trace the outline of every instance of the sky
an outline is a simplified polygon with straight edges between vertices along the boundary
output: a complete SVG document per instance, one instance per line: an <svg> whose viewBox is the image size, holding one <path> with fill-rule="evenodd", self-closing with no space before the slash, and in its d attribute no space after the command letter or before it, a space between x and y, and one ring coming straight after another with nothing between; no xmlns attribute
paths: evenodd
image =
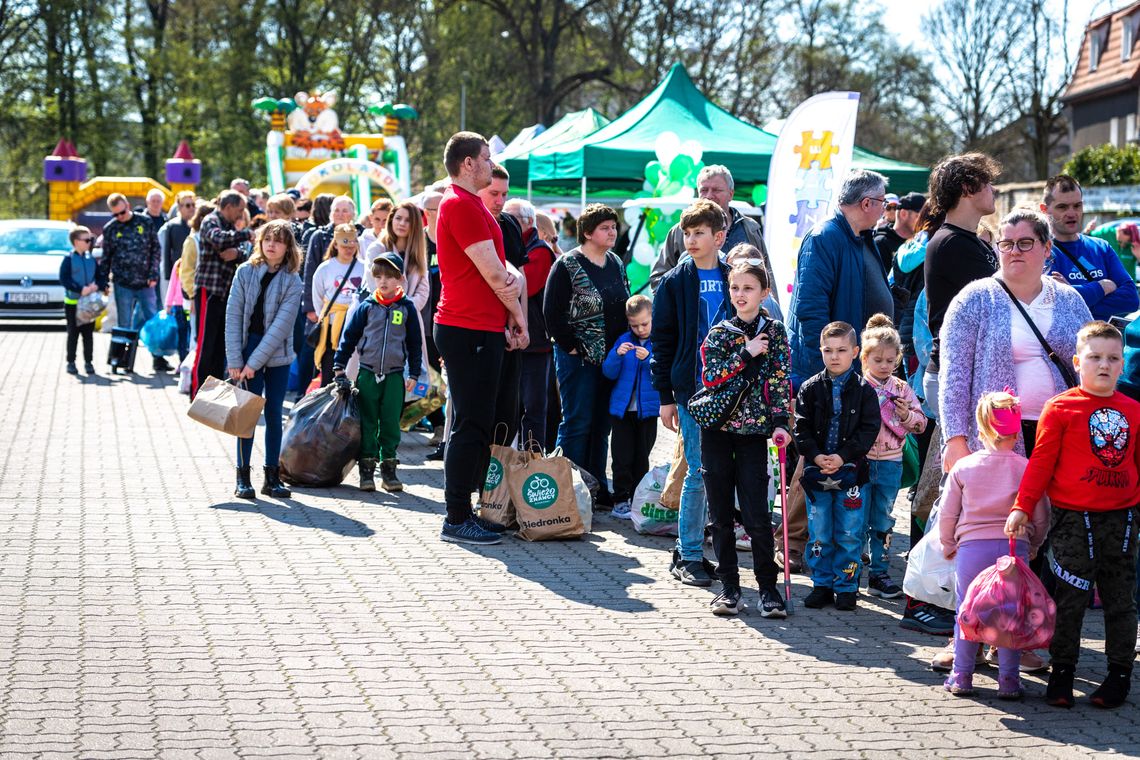
<svg viewBox="0 0 1140 760"><path fill-rule="evenodd" d="M920 26L923 15L939 4L939 0L907 0L903 2L895 2L891 0L888 4L889 9L883 20L884 25L898 36L901 41L923 49L929 50L922 37ZM1129 5L1133 0L1068 0L1068 14L1071 43L1074 47L1079 41L1088 20ZM1052 5L1058 14L1063 4L1062 0L1052 0Z"/></svg>

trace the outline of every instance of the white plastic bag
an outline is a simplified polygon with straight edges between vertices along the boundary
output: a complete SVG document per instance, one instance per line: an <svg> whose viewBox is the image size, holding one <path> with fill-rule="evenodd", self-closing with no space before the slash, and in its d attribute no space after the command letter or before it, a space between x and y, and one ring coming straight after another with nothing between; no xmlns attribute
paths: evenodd
<svg viewBox="0 0 1140 760"><path fill-rule="evenodd" d="M179 384L178 389L179 393L188 395L190 393L193 368L195 363L196 351L196 347L189 351L186 357L178 366L179 380Z"/></svg>
<svg viewBox="0 0 1140 760"><path fill-rule="evenodd" d="M636 531L643 534L666 536L678 536L678 511L661 506L660 500L671 466L667 464L653 468L644 476L635 489L631 504L630 516Z"/></svg>
<svg viewBox="0 0 1140 760"><path fill-rule="evenodd" d="M930 603L945 609L953 610L957 607L955 561L944 559L938 526L939 508L941 504L936 503L928 518L926 532L922 538L909 552L903 587L905 594L919 601Z"/></svg>

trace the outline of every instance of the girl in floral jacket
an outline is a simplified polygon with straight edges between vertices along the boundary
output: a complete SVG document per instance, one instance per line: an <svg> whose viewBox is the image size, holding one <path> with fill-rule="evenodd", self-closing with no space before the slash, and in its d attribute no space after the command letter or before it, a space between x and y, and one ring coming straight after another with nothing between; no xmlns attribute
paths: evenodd
<svg viewBox="0 0 1140 760"><path fill-rule="evenodd" d="M773 437L779 446L790 440L787 430L790 413L790 347L784 325L768 318L761 305L771 289L766 270L758 259L745 259L735 264L729 274L729 295L737 316L713 326L702 347L704 389L715 392L742 396L725 423L717 429L701 429L701 446L705 485L712 526L713 544L723 589L711 605L715 615L733 615L742 607L734 529L734 497L739 494L742 523L752 541L754 568L760 592L758 603L762 617L786 618L785 601L778 588L773 538L767 500L767 460L768 438Z"/></svg>

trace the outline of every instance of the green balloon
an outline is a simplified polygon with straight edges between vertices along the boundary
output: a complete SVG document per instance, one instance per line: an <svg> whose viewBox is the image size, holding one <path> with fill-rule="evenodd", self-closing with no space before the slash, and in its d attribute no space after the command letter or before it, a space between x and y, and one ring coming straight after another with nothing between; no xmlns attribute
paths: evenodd
<svg viewBox="0 0 1140 760"><path fill-rule="evenodd" d="M650 227L650 237L653 243L662 243L666 238L673 225L672 221L667 218L660 218L653 223Z"/></svg>
<svg viewBox="0 0 1140 760"><path fill-rule="evenodd" d="M767 197L768 191L766 184L758 184L753 187L752 196L753 205L759 206L765 203Z"/></svg>
<svg viewBox="0 0 1140 760"><path fill-rule="evenodd" d="M635 261L631 261L627 266L627 279L628 277L631 292L636 292L641 288L649 281L650 271L650 267L639 263Z"/></svg>
<svg viewBox="0 0 1140 760"><path fill-rule="evenodd" d="M671 196L680 192L684 186L680 181L670 180L663 185L658 187L658 196Z"/></svg>
<svg viewBox="0 0 1140 760"><path fill-rule="evenodd" d="M658 160L654 160L647 163L645 169L645 180L655 187L664 172L661 164Z"/></svg>
<svg viewBox="0 0 1140 760"><path fill-rule="evenodd" d="M703 162L697 162L693 167L686 179L684 184L687 186L696 187L697 179L698 175L705 165Z"/></svg>
<svg viewBox="0 0 1140 760"><path fill-rule="evenodd" d="M669 167L669 179L679 183L683 183L694 167L694 163L691 157L683 154L679 154L674 158Z"/></svg>

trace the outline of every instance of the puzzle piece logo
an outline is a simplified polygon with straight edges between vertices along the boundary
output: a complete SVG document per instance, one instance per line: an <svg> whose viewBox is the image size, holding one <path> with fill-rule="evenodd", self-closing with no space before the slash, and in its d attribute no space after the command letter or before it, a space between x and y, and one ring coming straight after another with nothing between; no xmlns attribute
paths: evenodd
<svg viewBox="0 0 1140 760"><path fill-rule="evenodd" d="M832 195L832 185L833 171L829 169L825 170L821 169L817 163L807 169L797 171L797 177L802 181L795 193L796 201L807 201L813 204L821 204L826 205L830 202Z"/></svg>
<svg viewBox="0 0 1140 760"><path fill-rule="evenodd" d="M819 204L799 199L796 203L796 213L789 216L789 222L796 224L795 237L802 238L817 224L825 220L827 215L828 207L826 203Z"/></svg>
<svg viewBox="0 0 1140 760"><path fill-rule="evenodd" d="M800 170L809 170L814 162L818 162L819 169L830 170L832 156L840 151L838 146L832 146L833 133L829 131L824 131L821 138L816 139L812 131L803 131L801 144L792 150L800 154Z"/></svg>

